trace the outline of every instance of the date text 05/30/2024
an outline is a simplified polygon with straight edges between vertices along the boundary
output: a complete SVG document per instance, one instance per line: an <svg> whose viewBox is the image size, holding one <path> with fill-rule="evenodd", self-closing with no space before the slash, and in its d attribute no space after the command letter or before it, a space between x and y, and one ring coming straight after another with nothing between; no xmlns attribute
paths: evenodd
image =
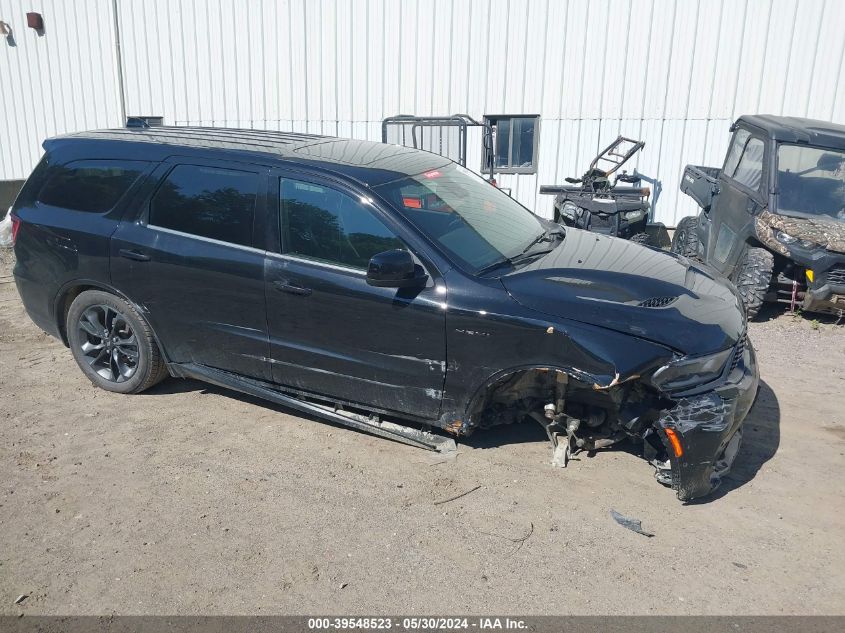
<svg viewBox="0 0 845 633"><path fill-rule="evenodd" d="M498 617L479 617L475 618L457 617L403 617L399 618L383 617L343 617L321 618L317 617L308 619L308 629L313 631L334 630L382 630L417 631L482 630L522 630L527 628L526 622L520 618Z"/></svg>

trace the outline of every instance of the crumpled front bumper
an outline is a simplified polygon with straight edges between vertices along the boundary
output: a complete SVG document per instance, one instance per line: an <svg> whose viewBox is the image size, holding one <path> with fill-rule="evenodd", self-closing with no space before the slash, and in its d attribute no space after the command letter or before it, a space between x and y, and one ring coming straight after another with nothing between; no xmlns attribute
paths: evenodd
<svg viewBox="0 0 845 633"><path fill-rule="evenodd" d="M671 485L677 492L678 498L684 501L704 496L714 491L719 485L722 477L727 474L738 451L741 438L741 426L755 400L759 382L759 373L753 348L749 342L745 347L741 360L731 370L725 383L710 391L697 395L679 398L673 408L663 411L658 422L659 432L670 458L671 472ZM677 443L671 441L670 434L675 436ZM679 446L682 455L676 455Z"/></svg>

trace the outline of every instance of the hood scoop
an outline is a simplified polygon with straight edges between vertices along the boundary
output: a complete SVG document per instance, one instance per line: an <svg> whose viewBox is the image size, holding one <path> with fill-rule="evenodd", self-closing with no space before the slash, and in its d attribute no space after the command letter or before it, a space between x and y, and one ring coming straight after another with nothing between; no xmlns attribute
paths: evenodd
<svg viewBox="0 0 845 633"><path fill-rule="evenodd" d="M669 306L679 299L677 296L664 296L662 297L652 297L641 301L635 304L639 307L646 308L664 308Z"/></svg>

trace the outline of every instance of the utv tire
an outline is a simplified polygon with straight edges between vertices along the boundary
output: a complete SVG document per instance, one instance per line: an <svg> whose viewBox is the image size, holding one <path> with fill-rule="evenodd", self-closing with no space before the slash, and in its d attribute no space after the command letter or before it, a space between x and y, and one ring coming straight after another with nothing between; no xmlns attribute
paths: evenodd
<svg viewBox="0 0 845 633"><path fill-rule="evenodd" d="M649 245L651 238L649 234L644 232L642 233L636 233L632 235L629 239L629 241L639 244L644 245Z"/></svg>
<svg viewBox="0 0 845 633"><path fill-rule="evenodd" d="M755 318L763 304L765 296L771 284L774 266L774 257L772 253L764 248L747 246L737 265L732 278L745 305L747 317L750 321Z"/></svg>
<svg viewBox="0 0 845 633"><path fill-rule="evenodd" d="M696 230L698 226L698 218L693 216L689 216L682 219L677 226L671 242L671 252L682 255L689 258L698 258L699 239Z"/></svg>
<svg viewBox="0 0 845 633"><path fill-rule="evenodd" d="M108 391L127 394L140 393L159 382L169 374L149 325L133 306L121 298L103 291L88 290L76 297L69 308L66 324L67 339L75 360L85 375L97 386Z"/></svg>

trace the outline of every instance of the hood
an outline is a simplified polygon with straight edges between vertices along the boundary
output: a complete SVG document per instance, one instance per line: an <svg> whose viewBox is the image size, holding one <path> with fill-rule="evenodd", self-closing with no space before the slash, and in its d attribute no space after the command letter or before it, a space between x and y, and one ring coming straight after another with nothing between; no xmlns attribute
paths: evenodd
<svg viewBox="0 0 845 633"><path fill-rule="evenodd" d="M757 216L755 227L758 236L767 246L784 255L789 256L789 249L775 238L775 231L781 231L800 240L806 240L819 245L828 250L840 253L845 253L845 221L837 220L829 216L806 218L781 215L765 210Z"/></svg>
<svg viewBox="0 0 845 633"><path fill-rule="evenodd" d="M548 315L600 326L662 344L686 355L698 355L716 352L732 345L739 339L745 328L744 313L733 286L712 269L678 256L613 237L567 228L565 238L554 250L528 265L502 277L501 282L514 300L528 308Z"/></svg>

